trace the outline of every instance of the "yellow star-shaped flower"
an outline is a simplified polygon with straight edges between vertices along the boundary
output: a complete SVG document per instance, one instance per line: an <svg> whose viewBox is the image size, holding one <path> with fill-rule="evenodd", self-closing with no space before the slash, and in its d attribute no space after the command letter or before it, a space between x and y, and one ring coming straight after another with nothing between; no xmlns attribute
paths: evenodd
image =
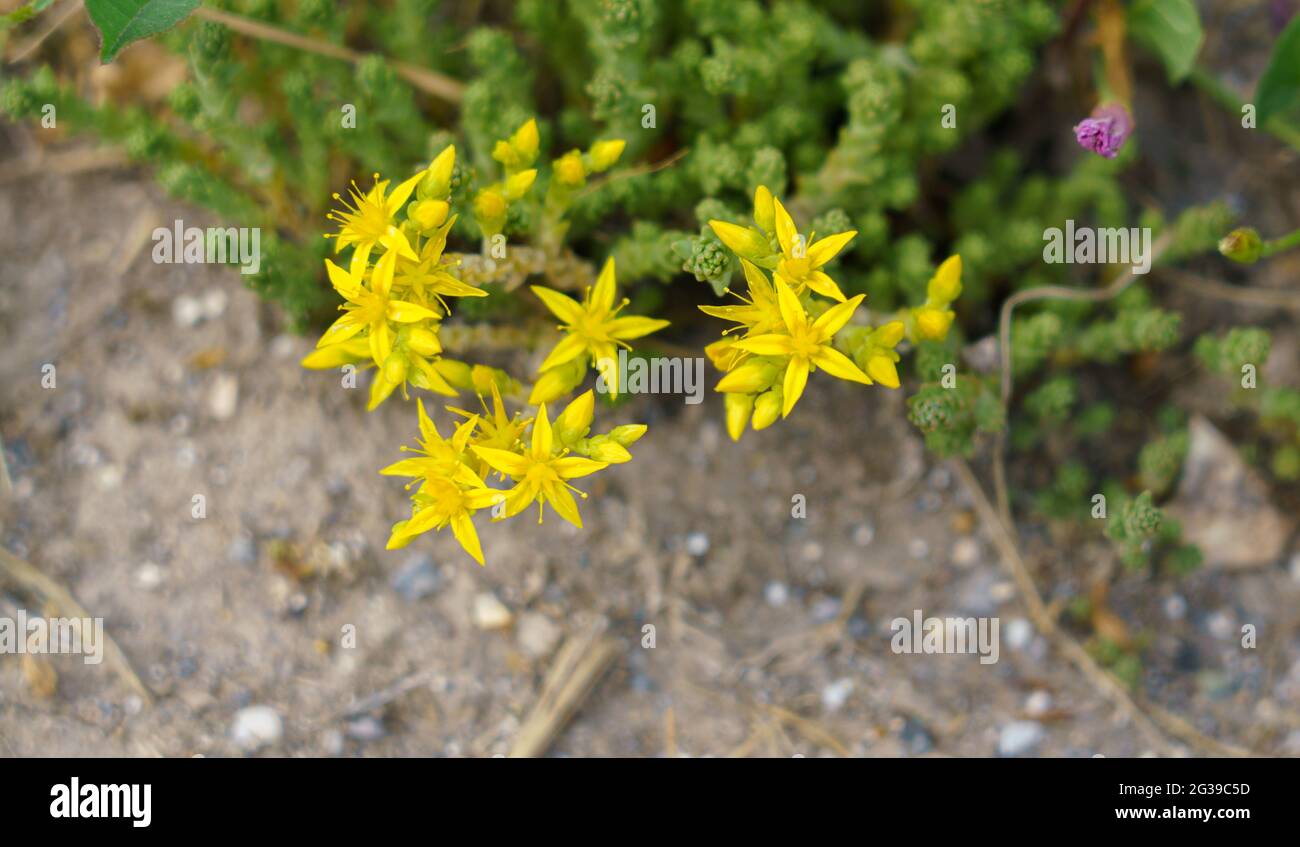
<svg viewBox="0 0 1300 847"><path fill-rule="evenodd" d="M542 373L560 367L585 354L589 355L604 378L610 393L616 396L620 388L616 356L618 347L632 350L627 341L648 335L668 325L669 321L636 316L618 317L618 313L629 301L625 299L615 306L616 288L614 259L609 258L593 287L588 288L582 304L562 293L541 285L533 285L532 289L552 313L563 322L560 329L568 334L550 352L538 370ZM529 402L534 404L546 398L538 398L536 388Z"/></svg>
<svg viewBox="0 0 1300 847"><path fill-rule="evenodd" d="M860 295L831 307L814 321L810 321L806 312L791 288L778 276L776 283L778 301L786 332L753 336L737 341L735 347L757 355L789 357L782 382L782 417L787 417L803 392L810 372L816 367L838 378L870 385L873 381L847 357L831 346L832 338L851 318L864 296ZM725 381L719 384L720 391Z"/></svg>

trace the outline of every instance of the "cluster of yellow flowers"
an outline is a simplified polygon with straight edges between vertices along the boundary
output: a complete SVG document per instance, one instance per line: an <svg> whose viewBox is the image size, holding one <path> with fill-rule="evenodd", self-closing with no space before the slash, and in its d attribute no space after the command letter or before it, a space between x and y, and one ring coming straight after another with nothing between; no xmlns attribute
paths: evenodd
<svg viewBox="0 0 1300 847"><path fill-rule="evenodd" d="M875 383L895 389L901 385L895 363L901 358L895 349L904 338L938 340L945 338L955 314L948 308L960 293L960 257L954 256L945 261L929 284L926 303L878 326L847 328L865 295L848 298L823 268L851 242L857 231L842 232L821 238L801 236L789 212L765 185L755 191L752 227L713 219L709 224L720 240L739 257L748 288L748 296L732 292L744 305L699 306L705 313L738 324L705 349L710 359L725 374L715 389L725 394L727 430L738 441L748 423L758 431L789 415L805 389L809 374L817 368L838 378L867 385Z"/></svg>
<svg viewBox="0 0 1300 847"><path fill-rule="evenodd" d="M535 416L507 415L502 395L523 390L505 371L444 358L439 328L450 312L446 297L486 297L489 293L458 278L459 259L446 253L448 235L457 220L451 197L456 150L448 145L427 168L392 188L376 174L373 188L364 192L356 186L329 217L336 223L335 252L352 249L346 269L328 258L324 263L331 283L343 300L341 316L325 331L302 365L309 368L376 367L367 409L374 410L398 389L408 399L407 385L451 397L470 390L481 398L482 414L447 406L461 421L445 439L418 400L419 439L411 457L384 468L382 474L411 477L411 517L394 525L387 547L403 547L419 534L448 527L467 553L482 565L485 559L471 516L489 507L494 521L513 517L533 503L549 504L563 518L581 528L581 517L569 481L632 458L627 448L645 434L645 425L625 425L593 436L594 394L590 390L574 399L552 423L545 405L574 392L586 374L589 362L604 364L616 348L668 325L666 321L617 314L628 301L616 305L615 265L610 259L581 303L544 285L533 287L545 306L563 321L564 337L542 364L528 403L539 406ZM525 201L536 179L539 132L531 119L492 151L505 172L500 179L475 191L470 211L486 243L503 232L511 203ZM601 141L585 153L574 150L555 160L541 215L551 234L562 228L561 218L588 175L611 168L623 151L623 141ZM489 487L494 472L507 487ZM618 394L617 379L607 384Z"/></svg>
<svg viewBox="0 0 1300 847"><path fill-rule="evenodd" d="M646 432L645 425L623 425L603 435L589 436L594 412L594 397L590 389L570 403L552 424L542 403L535 418L525 419L518 413L509 417L494 383L492 387L493 408L482 415L448 407L466 420L458 425L450 439L444 438L425 411L422 400L418 402L420 437L411 452L418 454L382 469L381 474L415 478L411 517L394 525L387 549L404 548L417 534L449 527L464 550L482 566L485 557L471 516L480 509L491 508L494 521L512 517L537 502L539 524L546 503L562 518L581 529L582 519L571 490L584 499L588 496L571 485L568 480L585 477L612 464L631 461L627 448ZM515 484L508 489L488 487L487 482L493 472ZM523 438L530 426L530 438Z"/></svg>

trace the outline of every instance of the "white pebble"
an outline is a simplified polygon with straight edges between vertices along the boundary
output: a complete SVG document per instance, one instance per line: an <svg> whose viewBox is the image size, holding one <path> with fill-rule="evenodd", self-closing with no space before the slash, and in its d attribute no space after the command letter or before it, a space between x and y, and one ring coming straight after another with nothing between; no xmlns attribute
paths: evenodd
<svg viewBox="0 0 1300 847"><path fill-rule="evenodd" d="M277 743L283 735L283 725L281 717L272 707L260 705L243 708L236 714L231 731L231 739L239 747L247 751L251 751Z"/></svg>
<svg viewBox="0 0 1300 847"><path fill-rule="evenodd" d="M1052 708L1052 698L1049 692L1040 689L1032 692L1026 700L1024 707L1024 712L1031 717L1040 717L1047 713Z"/></svg>
<svg viewBox="0 0 1300 847"><path fill-rule="evenodd" d="M1027 754L1035 750L1042 742L1044 735L1043 727L1035 721L1015 721L1003 727L1000 733L997 748L998 756L1007 757L1013 757Z"/></svg>
<svg viewBox="0 0 1300 847"><path fill-rule="evenodd" d="M489 592L484 592L476 596L473 614L475 623L481 630L497 630L509 627L513 621L513 614L495 595Z"/></svg>
<svg viewBox="0 0 1300 847"><path fill-rule="evenodd" d="M693 557L702 557L707 553L710 547L710 541L708 535L702 532L692 532L686 538L685 544L686 552Z"/></svg>
<svg viewBox="0 0 1300 847"><path fill-rule="evenodd" d="M784 606L788 599L789 595L788 589L784 583L774 581L768 583L764 592L765 599L768 605L774 607L780 607Z"/></svg>
<svg viewBox="0 0 1300 847"><path fill-rule="evenodd" d="M842 707L853 690L854 682L848 678L841 678L824 688L821 695L823 706L829 712L835 711Z"/></svg>

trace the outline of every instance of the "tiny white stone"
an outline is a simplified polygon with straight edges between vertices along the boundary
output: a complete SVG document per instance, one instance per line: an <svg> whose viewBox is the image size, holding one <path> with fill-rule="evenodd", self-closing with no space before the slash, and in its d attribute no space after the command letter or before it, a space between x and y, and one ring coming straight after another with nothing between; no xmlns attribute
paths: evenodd
<svg viewBox="0 0 1300 847"><path fill-rule="evenodd" d="M136 571L136 580L138 585L142 590L151 591L157 589L162 583L164 579L164 573L160 566L152 562L146 562Z"/></svg>
<svg viewBox="0 0 1300 847"><path fill-rule="evenodd" d="M1032 692L1026 700L1024 707L1024 712L1028 715L1035 718L1040 717L1048 712L1052 706L1052 698L1049 692L1040 689Z"/></svg>
<svg viewBox="0 0 1300 847"><path fill-rule="evenodd" d="M233 417L237 408L239 389L238 378L233 374L218 374L214 382L209 397L209 408L213 416L218 420L225 421Z"/></svg>
<svg viewBox="0 0 1300 847"><path fill-rule="evenodd" d="M853 690L854 682L848 678L841 678L826 686L822 691L821 697L824 708L831 713L842 707Z"/></svg>
<svg viewBox="0 0 1300 847"><path fill-rule="evenodd" d="M969 568L977 564L980 558L980 544L974 537L967 536L959 539L954 543L951 554L951 559L954 565L964 569Z"/></svg>
<svg viewBox="0 0 1300 847"><path fill-rule="evenodd" d="M187 328L194 327L203 319L204 307L198 299L187 295L180 295L172 303L172 314L174 322L179 326Z"/></svg>
<svg viewBox="0 0 1300 847"><path fill-rule="evenodd" d="M482 630L495 630L507 628L513 623L514 617L511 611L493 594L489 592L484 592L476 595L473 613L474 623Z"/></svg>
<svg viewBox="0 0 1300 847"><path fill-rule="evenodd" d="M784 606L788 599L789 593L787 588L784 583L773 581L767 584L764 591L765 599L768 605L774 607L779 607Z"/></svg>
<svg viewBox="0 0 1300 847"><path fill-rule="evenodd" d="M231 731L232 741L239 747L247 751L252 751L278 742L283 735L283 725L281 717L271 706L256 705L242 709L236 714Z"/></svg>
<svg viewBox="0 0 1300 847"><path fill-rule="evenodd" d="M702 532L692 532L686 538L685 545L687 553L694 557L702 557L708 552L710 545L710 541L708 535Z"/></svg>

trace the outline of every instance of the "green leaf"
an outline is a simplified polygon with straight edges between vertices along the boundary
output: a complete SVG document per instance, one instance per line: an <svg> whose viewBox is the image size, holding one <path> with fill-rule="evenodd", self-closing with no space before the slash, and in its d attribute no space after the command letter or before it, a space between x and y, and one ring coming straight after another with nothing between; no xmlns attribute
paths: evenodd
<svg viewBox="0 0 1300 847"><path fill-rule="evenodd" d="M30 0L32 1L6 14L0 16L0 31L21 23L30 19L51 5L54 0Z"/></svg>
<svg viewBox="0 0 1300 847"><path fill-rule="evenodd" d="M86 0L86 6L91 18L101 35L102 41L101 60L106 63L112 60L124 47L133 42L168 30L186 18L199 4L199 0Z"/></svg>
<svg viewBox="0 0 1300 847"><path fill-rule="evenodd" d="M1281 116L1300 111L1300 16L1295 16L1280 37L1275 46L1269 63L1256 89L1255 100L1258 121L1261 125L1274 116Z"/></svg>
<svg viewBox="0 0 1300 847"><path fill-rule="evenodd" d="M1191 71L1204 39L1204 32L1193 0L1138 0L1129 9L1127 18L1128 32L1133 38L1162 59L1171 83L1181 82Z"/></svg>

